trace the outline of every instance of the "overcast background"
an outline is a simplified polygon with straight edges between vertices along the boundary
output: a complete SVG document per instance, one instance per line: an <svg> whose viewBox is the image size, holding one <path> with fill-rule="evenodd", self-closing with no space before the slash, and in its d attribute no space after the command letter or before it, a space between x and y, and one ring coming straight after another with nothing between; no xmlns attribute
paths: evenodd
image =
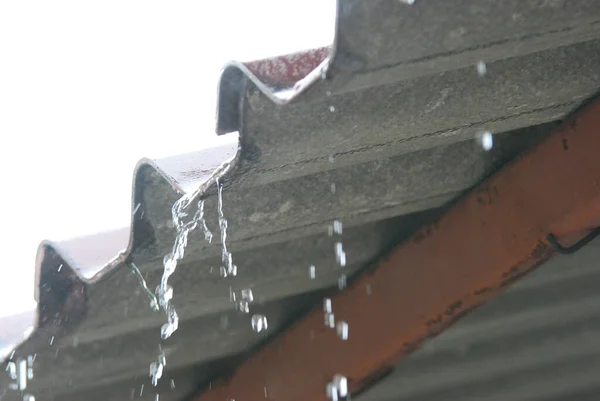
<svg viewBox="0 0 600 401"><path fill-rule="evenodd" d="M0 160L2 183L0 210L3 215L1 228L0 299L0 316L24 311L32 307L34 262L37 246L42 239L61 240L129 225L132 172L136 162L143 157L159 158L209 147L231 139L222 138L218 141L214 131L216 87L220 69L227 60L249 60L332 44L335 11L334 0L252 0L158 2L149 0L108 0L100 2L2 0L0 4Z"/></svg>

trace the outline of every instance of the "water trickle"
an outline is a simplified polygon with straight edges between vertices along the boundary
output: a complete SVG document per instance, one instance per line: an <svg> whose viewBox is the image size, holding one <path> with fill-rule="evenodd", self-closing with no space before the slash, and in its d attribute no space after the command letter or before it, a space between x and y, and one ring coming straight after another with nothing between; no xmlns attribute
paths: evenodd
<svg viewBox="0 0 600 401"><path fill-rule="evenodd" d="M260 314L256 314L252 316L251 321L252 327L254 331L258 333L268 329L268 322L266 316Z"/></svg>
<svg viewBox="0 0 600 401"><path fill-rule="evenodd" d="M314 280L316 277L316 267L314 265L310 265L312 266L309 266L309 276L311 280Z"/></svg>
<svg viewBox="0 0 600 401"><path fill-rule="evenodd" d="M189 215L188 209L197 193L185 194L173 204L171 211L173 224L177 231L173 246L171 253L164 256L163 261L163 274L159 285L156 290L156 295L159 305L165 312L167 316L167 323L161 327L161 337L165 339L171 336L178 328L178 316L174 307L171 303L173 296L173 289L168 283L169 278L175 271L178 263L184 256L188 240L188 236L199 224L204 228L205 238L209 243L212 239L212 235L205 224L204 215L204 200L198 201L196 211L192 218L187 223L182 220Z"/></svg>
<svg viewBox="0 0 600 401"><path fill-rule="evenodd" d="M479 76L483 76L485 75L487 71L487 67L485 62L483 61L479 61L477 64L477 72Z"/></svg>
<svg viewBox="0 0 600 401"><path fill-rule="evenodd" d="M223 205L222 190L223 184L217 180L218 198L218 217L221 236L222 252L222 262L223 264L221 268L222 276L227 277L228 275L237 276L237 267L233 264L232 255L227 249L226 241L227 237L227 231L228 225L227 221L224 216L223 209Z"/></svg>
<svg viewBox="0 0 600 401"><path fill-rule="evenodd" d="M159 401L159 395L158 392L155 396L155 401Z"/></svg>
<svg viewBox="0 0 600 401"><path fill-rule="evenodd" d="M144 385L145 384L142 384L140 390L139 396L141 397L143 395Z"/></svg>
<svg viewBox="0 0 600 401"><path fill-rule="evenodd" d="M346 339L347 341L348 337L349 327L347 323L343 321L339 321L336 325L336 329L337 331L338 337L345 341Z"/></svg>
<svg viewBox="0 0 600 401"><path fill-rule="evenodd" d="M149 289L145 280L135 263L131 262L130 267L140 283L140 284L148 296L150 300L150 307L155 311L159 311L159 306L158 301L154 293ZM172 292L171 295L172 297Z"/></svg>

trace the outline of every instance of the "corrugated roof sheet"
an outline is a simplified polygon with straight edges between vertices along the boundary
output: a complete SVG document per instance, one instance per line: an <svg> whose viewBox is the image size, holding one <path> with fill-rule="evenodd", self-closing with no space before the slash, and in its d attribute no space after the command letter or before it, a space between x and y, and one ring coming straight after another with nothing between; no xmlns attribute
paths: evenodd
<svg viewBox="0 0 600 401"><path fill-rule="evenodd" d="M140 398L155 399L147 377L148 365L155 357L164 314L152 312L137 278L123 262L132 259L153 288L160 279L163 255L170 250L175 235L169 210L180 192L203 184L208 227L218 230L213 170L230 158L232 164L225 177L224 207L229 223L229 244L239 269L238 277L226 280L219 277L220 243L206 244L200 232L192 233L185 256L172 280L181 329L163 345L169 363L160 387L161 399L180 399L222 372L317 302L337 282L332 240L326 235L327 226L335 217L344 221L344 246L348 255L348 274L356 273L462 193L517 154L536 143L559 119L600 88L600 6L596 0L568 1L427 0L411 6L392 0L361 1L347 0L339 2L336 40L327 59L328 48L257 63L231 64L224 69L219 90L217 132L240 132L240 144L160 161L142 161L134 173L131 229L67 243L42 245L37 265L38 327L34 334L16 350L15 357L36 353L35 376L27 388L40 399L128 399L146 385ZM508 366L490 347L507 345L501 340L483 341L481 358L490 354L490 369L474 369L477 359L461 364L445 357L444 345L461 343L474 334L467 320L464 336L448 331L449 340L427 358L428 347L401 363L394 376L360 397L373 399L442 393L454 388L465 396L477 390L466 388L468 372L478 372L480 385L493 392L493 376ZM269 316L269 332L258 335L251 330L249 317L235 312L229 300L229 289L253 288L257 298L255 309ZM492 152L483 152L472 139L481 129L498 133ZM438 379L450 383L418 387L435 364L452 370ZM496 311L491 303L481 321L512 321L512 310ZM557 375L554 361L540 358L531 373ZM562 281L548 278L539 270L543 291L561 291ZM561 375L564 391L579 390L577 376L570 382ZM488 73L479 78L474 64L485 59ZM520 394L543 397L542 387L531 387ZM317 265L317 280L309 280L307 267ZM565 299L555 310L568 309L573 302L587 303ZM539 328L554 328L552 319L541 320ZM421 373L407 385L408 370ZM521 326L524 340L534 330ZM7 389L8 377L1 377L0 388ZM532 301L517 307L534 308ZM6 399L19 394L7 392Z"/></svg>

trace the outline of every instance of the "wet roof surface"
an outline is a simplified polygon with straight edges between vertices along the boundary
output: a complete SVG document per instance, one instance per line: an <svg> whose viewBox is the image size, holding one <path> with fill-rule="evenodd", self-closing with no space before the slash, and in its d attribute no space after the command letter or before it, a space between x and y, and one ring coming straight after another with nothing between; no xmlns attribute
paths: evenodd
<svg viewBox="0 0 600 401"><path fill-rule="evenodd" d="M235 363L319 302L325 292L337 290L338 271L327 227L335 218L343 221L348 276L355 275L478 182L548 134L557 122L600 88L600 5L597 1L429 0L410 6L396 0L340 1L336 41L327 60L328 48L289 57L283 66L276 61L229 65L224 71L219 93L218 132L239 131L240 144L163 160L141 162L134 176L131 229L58 244L43 244L38 263L38 329L16 350L15 357L36 354L35 375L27 390L41 400L154 399L147 367L156 358L164 314L151 311L142 287L126 262L134 261L152 289L159 283L163 256L170 251L175 237L170 208L181 192L205 183L205 218L216 239L209 245L200 229L191 233L185 255L170 282L180 319L179 330L162 344L168 363L159 387L162 400L180 400L234 367ZM560 395L586 397L596 386L592 377L599 360L589 348L597 348L595 320L600 304L593 290L598 274L593 262L596 243L574 256L555 259L502 296L478 310L402 362L393 374L358 397L365 400L487 398L548 399ZM225 279L219 276L221 252L213 170L231 158L231 166L224 176L223 210L229 222L228 243L239 275ZM253 313L265 313L270 323L266 333L253 333L249 316L235 311L229 293L249 287L254 291ZM493 150L485 153L473 138L485 129L495 133ZM485 59L487 74L480 78L475 65ZM293 89L297 77L317 69ZM0 389L8 389L8 375L0 377ZM309 279L309 265L316 265L316 279ZM17 392L7 392L4 398L21 397Z"/></svg>

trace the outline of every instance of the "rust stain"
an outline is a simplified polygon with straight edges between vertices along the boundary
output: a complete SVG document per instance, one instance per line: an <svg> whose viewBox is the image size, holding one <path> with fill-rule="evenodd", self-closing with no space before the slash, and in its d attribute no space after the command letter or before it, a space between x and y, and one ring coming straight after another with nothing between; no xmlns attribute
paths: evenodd
<svg viewBox="0 0 600 401"><path fill-rule="evenodd" d="M552 256L554 252L544 239L551 231L563 241L567 235L575 241L600 220L600 160L598 156L600 148L600 103L593 103L558 129L556 133L535 148L511 163L461 200L433 225L422 228L412 239L399 245L344 291L331 299L335 318L347 322L350 328L349 340L341 341L333 330L323 328L323 313L320 306L252 355L227 379L196 397L195 401L251 400L264 398L264 387L269 388L269 399L273 401L324 401L326 384L338 373L350 378L351 392L361 391L378 372L389 370L397 361L477 307L492 298ZM369 295L364 289L367 283L373 288ZM311 340L309 332L316 333Z"/></svg>

